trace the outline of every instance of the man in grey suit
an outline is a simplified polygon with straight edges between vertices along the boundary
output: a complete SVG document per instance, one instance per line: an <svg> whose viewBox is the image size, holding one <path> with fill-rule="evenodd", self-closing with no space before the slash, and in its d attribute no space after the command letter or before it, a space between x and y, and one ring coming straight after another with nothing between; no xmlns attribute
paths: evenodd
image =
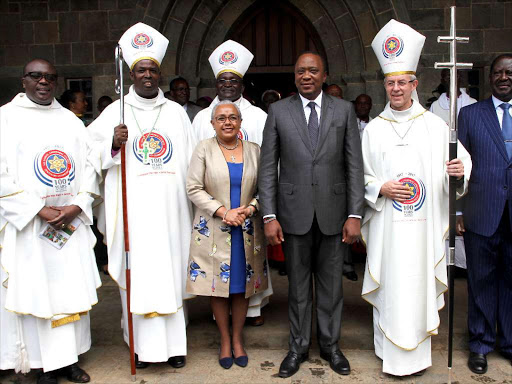
<svg viewBox="0 0 512 384"><path fill-rule="evenodd" d="M170 100L174 101L181 105L185 109L188 116L191 122L192 122L197 113L202 110L202 108L193 103L189 102L190 96L190 88L188 83L185 79L181 77L177 77L170 82Z"/></svg>
<svg viewBox="0 0 512 384"><path fill-rule="evenodd" d="M343 300L342 283L342 273L344 256L348 250L347 244L353 243L360 235L360 220L363 210L364 196L363 165L360 140L354 110L351 103L330 96L322 92L322 85L326 78L324 60L316 53L307 52L298 57L295 67L295 81L299 94L277 102L270 106L263 136L259 180L259 193L266 237L271 245L281 244L285 255L289 284L289 315L290 329L289 352L281 364L279 372L279 377L289 377L297 372L302 361L307 360L311 337L312 307L312 273L315 282L318 338L321 357L329 361L334 372L345 375L350 373L350 364L338 348Z"/></svg>

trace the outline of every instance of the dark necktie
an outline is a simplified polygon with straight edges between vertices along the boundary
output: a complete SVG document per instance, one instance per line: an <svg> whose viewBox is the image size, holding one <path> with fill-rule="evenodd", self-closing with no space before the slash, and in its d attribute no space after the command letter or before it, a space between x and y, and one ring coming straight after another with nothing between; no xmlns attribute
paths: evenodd
<svg viewBox="0 0 512 384"><path fill-rule="evenodd" d="M503 103L499 106L503 109L504 115L503 113L502 128L502 132L504 139L506 148L509 158L512 158L512 118L509 111L511 104L507 103Z"/></svg>
<svg viewBox="0 0 512 384"><path fill-rule="evenodd" d="M311 110L310 116L309 117L308 128L311 142L313 151L315 151L317 145L319 133L319 126L318 117L315 106L317 105L313 102L309 102L308 106Z"/></svg>

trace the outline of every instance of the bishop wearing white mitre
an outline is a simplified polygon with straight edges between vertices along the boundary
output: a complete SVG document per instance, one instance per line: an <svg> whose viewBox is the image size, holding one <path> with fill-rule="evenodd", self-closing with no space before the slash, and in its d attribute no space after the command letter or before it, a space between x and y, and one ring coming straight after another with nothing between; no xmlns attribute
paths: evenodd
<svg viewBox="0 0 512 384"><path fill-rule="evenodd" d="M440 323L438 311L444 306L443 294L447 289L447 275L444 242L448 233L448 186L449 174L458 178L458 197L466 191L471 167L470 157L462 145L458 145L458 158L448 163L449 131L444 121L421 106L416 95L417 80L415 74L425 37L403 23L392 20L380 30L371 44L385 76L384 84L389 101L382 113L368 124L363 134L362 144L365 179L365 197L367 204L362 231L368 253L362 295L373 307L375 353L383 362L383 372L399 376L423 373L431 364L431 336L437 334Z"/></svg>
<svg viewBox="0 0 512 384"><path fill-rule="evenodd" d="M102 168L106 170L105 189L106 238L109 258L109 273L119 285L123 309L123 322L124 339L128 344L128 329L121 185L121 160L120 145L126 143L126 160L128 219L131 272L131 310L133 314L134 344L138 368L145 368L150 363L168 361L171 366L178 368L184 366L187 349L186 326L183 304L185 293L186 264L188 259L192 222L192 209L186 193L185 183L189 162L195 143L190 121L184 109L178 104L165 98L158 86L161 66L169 41L152 27L139 23L126 30L119 42L133 82L125 98L124 125L120 125L120 101L114 101L89 127L92 136L101 149Z"/></svg>

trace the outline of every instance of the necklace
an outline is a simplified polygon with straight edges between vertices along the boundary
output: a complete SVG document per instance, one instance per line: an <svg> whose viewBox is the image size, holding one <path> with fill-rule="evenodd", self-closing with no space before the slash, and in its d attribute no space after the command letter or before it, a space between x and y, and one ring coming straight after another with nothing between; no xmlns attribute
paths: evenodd
<svg viewBox="0 0 512 384"><path fill-rule="evenodd" d="M218 140L218 139L217 137L217 141L219 145L227 150L235 150L239 145L239 143L238 138L234 147L229 147L225 145Z"/></svg>
<svg viewBox="0 0 512 384"><path fill-rule="evenodd" d="M219 145L229 151L235 150L239 145L239 143L238 138L234 147L229 147L225 145L218 140L218 138L216 138L217 141ZM232 162L234 162L236 161L236 157L233 155L231 155L230 158Z"/></svg>
<svg viewBox="0 0 512 384"><path fill-rule="evenodd" d="M400 135L393 124L393 122L391 121L389 121L394 131L399 138L403 141L405 137L408 133L412 127L416 119L413 119L409 126L404 134L405 135Z"/></svg>
<svg viewBox="0 0 512 384"><path fill-rule="evenodd" d="M146 140L148 139L151 133L154 129L156 125L160 115L163 103L162 105L160 105L158 109L158 113L156 118L149 132L148 132ZM130 106L131 111L137 126L142 136L143 134L144 136L145 129L143 132L140 127L136 117L132 106Z"/></svg>

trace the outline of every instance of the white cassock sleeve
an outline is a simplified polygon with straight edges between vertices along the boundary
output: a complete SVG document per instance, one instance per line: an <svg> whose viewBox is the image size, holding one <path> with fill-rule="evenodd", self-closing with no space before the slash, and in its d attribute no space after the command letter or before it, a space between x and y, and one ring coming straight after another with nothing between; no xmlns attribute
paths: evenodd
<svg viewBox="0 0 512 384"><path fill-rule="evenodd" d="M90 138L85 130L80 139L86 142L86 158L83 173L82 180L78 194L74 198L70 205L76 205L80 207L82 211L78 216L85 225L93 225L93 213L92 208L101 202L101 198L100 194L99 185L102 179L100 154L98 152L97 148L93 146Z"/></svg>
<svg viewBox="0 0 512 384"><path fill-rule="evenodd" d="M365 195L365 199L368 205L373 209L377 211L381 211L384 205L385 199L383 196L379 197L380 191L382 186L386 181L379 178L380 176L377 167L377 163L375 160L379 155L376 150L379 147L374 145L372 153L372 146L370 137L366 128L363 132L362 149L364 168Z"/></svg>
<svg viewBox="0 0 512 384"><path fill-rule="evenodd" d="M99 154L102 169L108 169L116 165L121 165L121 160L120 151L117 152L113 158L112 153L112 146L114 129L119 123L119 99L108 106L87 128L96 148L96 150Z"/></svg>
<svg viewBox="0 0 512 384"><path fill-rule="evenodd" d="M0 231L7 222L11 223L19 232L33 219L44 206L44 201L36 195L24 190L23 186L17 183L16 172L14 164L9 164L9 158L15 158L10 153L8 146L12 142L8 137L9 132L7 132L8 128L5 120L6 118L5 107L0 109Z"/></svg>

